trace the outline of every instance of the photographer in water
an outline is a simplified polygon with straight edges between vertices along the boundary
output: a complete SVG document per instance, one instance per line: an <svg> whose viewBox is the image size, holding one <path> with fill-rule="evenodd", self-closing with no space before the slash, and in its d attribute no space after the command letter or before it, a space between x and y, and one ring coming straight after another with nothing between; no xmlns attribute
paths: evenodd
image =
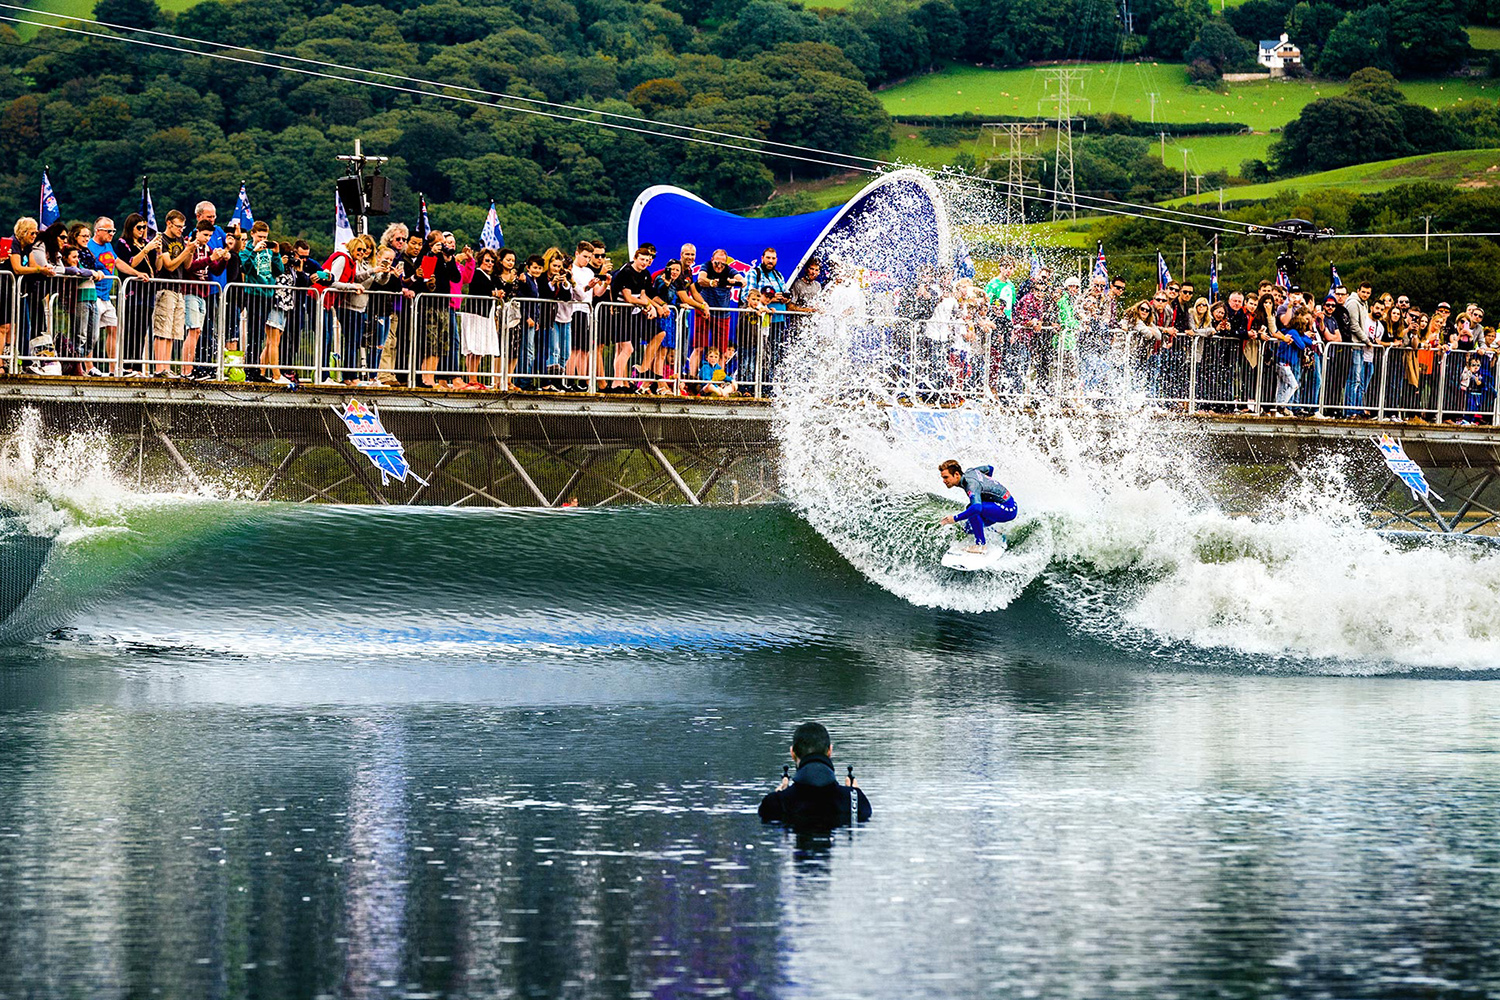
<svg viewBox="0 0 1500 1000"><path fill-rule="evenodd" d="M764 797L759 807L759 815L763 822L782 822L797 828L832 828L849 824L856 815L853 800L857 799L857 819L862 822L871 818L873 808L851 773L844 784L839 783L832 762L832 746L828 730L820 723L808 722L796 727L790 751L797 769L793 775L784 775L778 788Z"/></svg>

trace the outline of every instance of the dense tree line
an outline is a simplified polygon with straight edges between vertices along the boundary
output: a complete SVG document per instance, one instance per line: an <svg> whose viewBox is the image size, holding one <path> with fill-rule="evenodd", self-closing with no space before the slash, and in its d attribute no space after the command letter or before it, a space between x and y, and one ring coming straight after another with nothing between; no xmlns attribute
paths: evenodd
<svg viewBox="0 0 1500 1000"><path fill-rule="evenodd" d="M515 113L480 103L464 103L43 30L28 43L0 26L0 201L9 218L36 212L38 175L45 164L68 214L124 213L136 207L141 175L148 175L159 210L211 197L225 216L242 179L247 182L256 212L282 234L331 232L333 158L361 138L370 152L390 155L399 216L414 217L417 192L425 193L435 223L477 238L490 198L499 203L507 236L523 247L562 243L583 230L618 239L633 198L649 184L676 182L727 208L763 203L787 163L745 152ZM436 0L419 6L397 0L353 6L328 0L205 0L172 18L148 0L100 0L98 19L271 49L303 57L548 101L569 102L632 117L649 133L656 121L678 123L861 155L879 155L890 144L890 122L857 66L835 44L747 32L736 46L719 42L735 29L690 24L679 9L639 0ZM798 175L817 175L817 165L799 164Z"/></svg>
<svg viewBox="0 0 1500 1000"><path fill-rule="evenodd" d="M1500 146L1500 101L1476 100L1437 110L1409 102L1391 74L1382 70L1367 68L1355 72L1344 95L1311 101L1285 129L1271 148L1268 165L1272 174L1284 176L1437 151ZM1253 168L1243 172L1252 178L1258 171Z"/></svg>
<svg viewBox="0 0 1500 1000"><path fill-rule="evenodd" d="M684 124L870 157L890 147L889 120L870 88L924 71L948 59L1007 66L1035 60L1108 58L1122 52L1193 61L1211 75L1253 63L1253 38L1290 30L1318 68L1345 73L1371 63L1398 73L1448 70L1467 54L1466 18L1494 19L1482 0L1406 0L1251 0L1218 16L1206 0L1141 0L1130 5L1136 33L1124 35L1117 0L856 0L848 10L809 10L793 0L366 0L203 0L176 16L159 10L153 0L99 0L99 20L272 49L298 56L629 115L648 133L656 122ZM334 158L360 136L371 150L390 155L400 214L412 216L416 192L424 192L441 223L474 237L490 198L502 205L507 232L526 245L565 241L581 231L619 236L634 195L651 183L676 182L728 209L762 205L780 178L817 176L828 168L515 113L508 110L44 31L28 42L0 26L0 202L12 216L34 207L39 170L49 164L62 203L75 214L133 209L140 176L150 174L159 203L178 206L205 196L224 203L245 179L259 214L287 233L321 234L328 226ZM1133 197L1171 189L1132 142L1100 142L1082 150L1080 185ZM1355 108L1335 108L1351 128L1373 120L1371 135L1386 136L1397 120L1408 144L1432 142L1427 132L1412 133L1412 108L1372 99ZM1313 168L1325 160L1311 135L1304 150L1288 138L1278 169ZM1469 122L1470 133L1494 128L1490 122Z"/></svg>

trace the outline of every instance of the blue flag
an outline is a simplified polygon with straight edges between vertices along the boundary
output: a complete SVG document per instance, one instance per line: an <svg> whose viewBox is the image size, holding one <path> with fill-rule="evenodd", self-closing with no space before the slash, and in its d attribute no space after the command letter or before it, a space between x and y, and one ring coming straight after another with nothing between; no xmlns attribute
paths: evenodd
<svg viewBox="0 0 1500 1000"><path fill-rule="evenodd" d="M419 203L420 207L418 224L417 228L419 237L425 240L431 230L427 207L424 194L419 194Z"/></svg>
<svg viewBox="0 0 1500 1000"><path fill-rule="evenodd" d="M957 277L973 279L975 275L975 268L971 252L966 242L955 233L954 240L954 266Z"/></svg>
<svg viewBox="0 0 1500 1000"><path fill-rule="evenodd" d="M335 250L343 250L349 241L354 238L354 233L342 201L335 191L335 216L333 241Z"/></svg>
<svg viewBox="0 0 1500 1000"><path fill-rule="evenodd" d="M1030 278L1034 281L1040 278L1043 266L1039 254L1033 251L1031 259Z"/></svg>
<svg viewBox="0 0 1500 1000"><path fill-rule="evenodd" d="M1158 255L1158 274L1159 286L1158 290L1165 290L1168 285L1173 281L1163 256L1159 250Z"/></svg>
<svg viewBox="0 0 1500 1000"><path fill-rule="evenodd" d="M1109 279L1108 274L1106 261L1104 252L1102 248L1102 241L1099 241L1097 255L1091 276L1091 278L1101 278L1107 283Z"/></svg>
<svg viewBox="0 0 1500 1000"><path fill-rule="evenodd" d="M1285 289L1289 289L1291 284L1287 273L1284 268L1278 267L1275 282L1275 286Z"/></svg>
<svg viewBox="0 0 1500 1000"><path fill-rule="evenodd" d="M60 208L48 175L47 169L43 170L40 194L39 221L40 228L44 229L60 221Z"/></svg>
<svg viewBox="0 0 1500 1000"><path fill-rule="evenodd" d="M242 182L231 221L239 225L242 230L248 231L255 221L248 197L246 184Z"/></svg>
<svg viewBox="0 0 1500 1000"><path fill-rule="evenodd" d="M504 246L503 233L494 201L492 200L480 237L481 247L498 250Z"/></svg>
<svg viewBox="0 0 1500 1000"><path fill-rule="evenodd" d="M1217 302L1219 293L1218 268L1217 251L1215 251L1211 257L1210 278L1210 303Z"/></svg>
<svg viewBox="0 0 1500 1000"><path fill-rule="evenodd" d="M140 207L139 214L145 219L148 229L148 233L153 234L157 232L157 224L149 188L149 178L143 178Z"/></svg>
<svg viewBox="0 0 1500 1000"><path fill-rule="evenodd" d="M1335 289L1343 284L1342 280L1338 273L1335 265L1330 261L1330 287L1327 296L1332 297Z"/></svg>

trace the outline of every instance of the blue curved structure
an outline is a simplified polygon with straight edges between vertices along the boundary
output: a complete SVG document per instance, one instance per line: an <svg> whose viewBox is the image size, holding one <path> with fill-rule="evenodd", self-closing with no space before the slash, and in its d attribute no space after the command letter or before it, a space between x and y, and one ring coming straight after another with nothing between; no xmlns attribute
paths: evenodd
<svg viewBox="0 0 1500 1000"><path fill-rule="evenodd" d="M674 186L654 186L643 191L632 208L628 238L631 253L642 243L653 243L658 249L657 267L676 254L684 242L696 245L700 265L706 263L715 249L725 249L734 261L753 265L767 246L777 248L780 270L791 279L813 255L834 257L846 265L862 267L901 283L909 282L921 268L963 266L955 257L947 210L942 195L931 178L920 170L902 169L878 177L845 204L814 213L774 218L748 218L715 208L696 195Z"/></svg>

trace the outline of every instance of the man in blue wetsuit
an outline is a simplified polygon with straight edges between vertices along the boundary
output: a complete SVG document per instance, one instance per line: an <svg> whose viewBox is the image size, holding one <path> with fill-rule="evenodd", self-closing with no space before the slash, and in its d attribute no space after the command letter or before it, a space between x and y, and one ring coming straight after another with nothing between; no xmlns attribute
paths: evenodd
<svg viewBox="0 0 1500 1000"><path fill-rule="evenodd" d="M943 518L940 524L945 525L962 522L975 539L975 544L969 547L968 552L984 553L986 543L985 526L1013 521L1018 513L1014 498L1004 486L993 479L994 466L979 466L965 471L957 461L950 459L938 466L944 487L960 487L968 494L969 505L959 514Z"/></svg>

